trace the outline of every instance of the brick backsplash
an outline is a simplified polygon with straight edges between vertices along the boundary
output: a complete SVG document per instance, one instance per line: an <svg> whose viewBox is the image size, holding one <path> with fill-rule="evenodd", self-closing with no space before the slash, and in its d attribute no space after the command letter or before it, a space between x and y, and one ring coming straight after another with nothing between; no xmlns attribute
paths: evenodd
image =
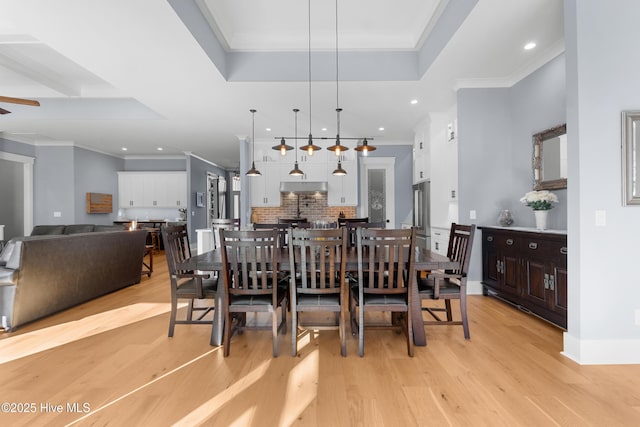
<svg viewBox="0 0 640 427"><path fill-rule="evenodd" d="M342 212L346 218L353 218L357 217L356 207L334 207L328 206L327 198L327 194L323 193L319 194L287 194L283 193L281 196L281 202L279 207L256 207L252 208L251 222L256 223L277 223L279 218L296 218L298 209L298 198L299 200L300 217L307 218L308 222L319 221L325 221L330 222L337 221L338 216Z"/></svg>

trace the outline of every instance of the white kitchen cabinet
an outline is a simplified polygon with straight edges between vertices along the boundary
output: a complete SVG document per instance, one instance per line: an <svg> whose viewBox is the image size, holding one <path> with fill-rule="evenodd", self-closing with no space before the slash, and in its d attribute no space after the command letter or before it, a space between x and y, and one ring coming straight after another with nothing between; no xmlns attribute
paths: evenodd
<svg viewBox="0 0 640 427"><path fill-rule="evenodd" d="M262 162L260 161L255 163L257 169L261 172L261 176L253 177L249 177L251 190L251 205L254 207L276 207L280 206L280 181L281 179L280 162Z"/></svg>
<svg viewBox="0 0 640 427"><path fill-rule="evenodd" d="M119 208L145 207L143 208L156 207L166 208L173 207L186 207L187 199L186 172L118 172L119 204Z"/></svg>
<svg viewBox="0 0 640 427"><path fill-rule="evenodd" d="M449 239L450 229L439 227L431 227L431 249L439 254L446 256L447 255Z"/></svg>
<svg viewBox="0 0 640 427"><path fill-rule="evenodd" d="M342 162L342 168L347 171L347 175L341 176L335 176L331 174L337 167L337 162L328 164L326 169L327 173L328 190L327 201L329 206L357 206L358 202L357 185L358 180L357 177L357 162L354 160L347 160Z"/></svg>
<svg viewBox="0 0 640 427"><path fill-rule="evenodd" d="M430 157L429 159L430 149L427 138L428 134L427 130L420 126L416 130L414 136L413 161L413 182L418 183L430 179Z"/></svg>

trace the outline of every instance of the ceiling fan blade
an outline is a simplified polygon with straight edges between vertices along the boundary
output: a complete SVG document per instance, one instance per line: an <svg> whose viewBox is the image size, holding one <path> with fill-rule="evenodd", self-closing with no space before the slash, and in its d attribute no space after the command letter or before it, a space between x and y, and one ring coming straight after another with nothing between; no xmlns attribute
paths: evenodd
<svg viewBox="0 0 640 427"><path fill-rule="evenodd" d="M15 98L3 96L0 96L0 102L17 104L35 106L40 106L40 105L39 101L20 98Z"/></svg>
<svg viewBox="0 0 640 427"><path fill-rule="evenodd" d="M11 113L10 111L2 109L1 107L0 110L0 114L7 114Z"/></svg>

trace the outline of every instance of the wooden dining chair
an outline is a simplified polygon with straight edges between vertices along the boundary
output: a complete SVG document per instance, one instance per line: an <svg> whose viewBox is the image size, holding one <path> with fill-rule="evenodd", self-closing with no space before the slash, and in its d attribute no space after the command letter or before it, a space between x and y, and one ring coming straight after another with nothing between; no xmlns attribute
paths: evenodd
<svg viewBox="0 0 640 427"><path fill-rule="evenodd" d="M287 246L288 238L288 231L290 227L291 229L291 224L287 223L253 223L253 230L263 230L276 229L278 232L278 247L283 248Z"/></svg>
<svg viewBox="0 0 640 427"><path fill-rule="evenodd" d="M384 229L386 225L384 222L372 222L364 221L366 222L352 221L348 221L345 226L348 231L348 243L350 247L356 247L357 243L357 239L356 232L357 228L371 228Z"/></svg>
<svg viewBox="0 0 640 427"><path fill-rule="evenodd" d="M466 294L467 276L476 225L463 225L452 223L451 228L447 254L448 258L459 263L459 268L450 270L434 270L425 278L418 277L418 291L421 301L422 310L430 315L429 320L423 320L424 325L462 325L465 339L470 339L468 322ZM460 320L454 320L451 305L451 299L458 299L460 303ZM443 300L445 306L424 306L424 301ZM446 319L439 316L437 312L446 312Z"/></svg>
<svg viewBox="0 0 640 427"><path fill-rule="evenodd" d="M346 328L348 304L348 288L345 284L346 258L346 228L334 228L332 229L289 229L289 257L291 268L290 300L291 304L292 328L292 356L297 356L297 347L298 329L312 328L317 329L338 329L341 343L341 355L346 357ZM337 316L337 326L302 324L299 320L298 314L304 312L334 312Z"/></svg>
<svg viewBox="0 0 640 427"><path fill-rule="evenodd" d="M173 337L175 324L205 324L212 325L213 320L205 320L204 317L215 309L215 302L218 280L210 275L202 272L181 269L179 264L191 257L191 253L187 225L177 225L171 226L163 225L161 229L171 286L171 309L168 336ZM185 319L177 319L177 306L180 299L188 299L188 307ZM194 301L203 299L212 300L212 305L196 306ZM213 329L211 342L213 346ZM195 319L194 314L199 314Z"/></svg>
<svg viewBox="0 0 640 427"><path fill-rule="evenodd" d="M288 285L278 279L278 266L279 250L277 242L278 238L278 230L270 230L235 231L227 230L220 230L222 263L223 267L222 273L224 286L225 316L223 345L225 357L229 355L231 338L234 332L248 328L255 329L270 329L272 333L273 356L278 357L278 334L281 329L286 333L286 309ZM246 312L267 312L271 314L271 326L264 327L258 326L246 326ZM277 311L280 306L282 320L279 324Z"/></svg>
<svg viewBox="0 0 640 427"><path fill-rule="evenodd" d="M352 289L350 307L352 327L357 326L359 339L359 354L362 358L364 354L364 328L398 328L406 333L408 354L413 357L413 330L410 312L412 295L410 291L415 273L415 228L405 229L379 229L357 228L358 269L358 286ZM387 311L392 313L390 324L365 324L365 312L377 312Z"/></svg>

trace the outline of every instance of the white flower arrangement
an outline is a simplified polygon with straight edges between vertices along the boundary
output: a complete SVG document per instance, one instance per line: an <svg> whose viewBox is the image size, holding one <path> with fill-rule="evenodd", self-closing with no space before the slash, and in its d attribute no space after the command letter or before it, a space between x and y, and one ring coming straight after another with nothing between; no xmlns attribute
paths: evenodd
<svg viewBox="0 0 640 427"><path fill-rule="evenodd" d="M539 191L531 191L525 194L525 196L520 199L522 203L530 207L534 210L549 210L553 207L551 203L558 203L558 199L556 195L546 190L541 190Z"/></svg>

